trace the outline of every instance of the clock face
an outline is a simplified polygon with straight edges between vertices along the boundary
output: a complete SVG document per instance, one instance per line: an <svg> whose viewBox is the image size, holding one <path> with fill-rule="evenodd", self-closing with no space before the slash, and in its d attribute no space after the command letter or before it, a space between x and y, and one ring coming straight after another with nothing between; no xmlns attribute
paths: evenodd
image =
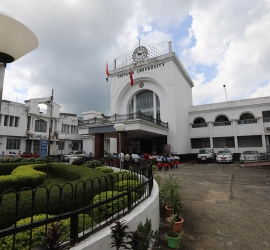
<svg viewBox="0 0 270 250"><path fill-rule="evenodd" d="M148 52L146 48L143 46L139 46L141 47L136 48L133 53L133 56L132 57L135 62L143 61L147 56Z"/></svg>

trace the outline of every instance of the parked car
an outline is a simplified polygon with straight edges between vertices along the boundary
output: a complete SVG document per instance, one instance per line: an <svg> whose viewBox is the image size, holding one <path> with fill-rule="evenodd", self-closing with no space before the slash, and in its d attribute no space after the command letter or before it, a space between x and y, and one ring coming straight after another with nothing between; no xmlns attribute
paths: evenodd
<svg viewBox="0 0 270 250"><path fill-rule="evenodd" d="M252 150L250 151L245 151L240 155L240 159L238 160L242 163L247 162L253 162L257 161L260 155L261 154L257 151L252 151Z"/></svg>
<svg viewBox="0 0 270 250"><path fill-rule="evenodd" d="M198 163L205 162L214 162L215 160L215 156L214 149L210 148L203 148L205 149L200 149L198 154L197 157Z"/></svg>
<svg viewBox="0 0 270 250"><path fill-rule="evenodd" d="M216 155L216 162L225 162L232 163L233 161L233 154L230 150L226 149L219 151L218 152Z"/></svg>
<svg viewBox="0 0 270 250"><path fill-rule="evenodd" d="M73 151L65 155L63 155L63 160L65 161L69 161L70 159L70 157L77 157L83 159L86 157L86 153L83 151Z"/></svg>

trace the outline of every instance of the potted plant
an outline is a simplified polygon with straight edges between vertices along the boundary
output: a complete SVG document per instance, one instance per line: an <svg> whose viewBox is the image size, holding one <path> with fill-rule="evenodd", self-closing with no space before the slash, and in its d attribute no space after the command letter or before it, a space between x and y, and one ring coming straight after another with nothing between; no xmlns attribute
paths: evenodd
<svg viewBox="0 0 270 250"><path fill-rule="evenodd" d="M180 233L182 228L182 223L183 225L184 220L181 216L181 212L183 208L181 197L181 196L178 189L177 189L172 192L172 196L171 205L168 205L167 207L170 212L176 217L173 230ZM168 216L168 221L170 222L172 214L171 216Z"/></svg>
<svg viewBox="0 0 270 250"><path fill-rule="evenodd" d="M170 217L170 228L171 230L167 232L166 233L165 235L167 240L168 246L172 248L176 248L178 245L180 237L180 233L176 232L173 230L175 222L176 221L178 216L174 214Z"/></svg>
<svg viewBox="0 0 270 250"><path fill-rule="evenodd" d="M161 204L165 207L167 214L168 218L169 217L172 215L172 211L171 206L175 200L176 193L179 194L179 191L181 187L179 178L172 175L165 175L160 181L160 200Z"/></svg>

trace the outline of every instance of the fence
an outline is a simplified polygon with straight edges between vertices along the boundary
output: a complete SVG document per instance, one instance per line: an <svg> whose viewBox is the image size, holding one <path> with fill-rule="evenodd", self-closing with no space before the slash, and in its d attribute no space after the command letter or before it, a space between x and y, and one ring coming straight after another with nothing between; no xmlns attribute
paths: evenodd
<svg viewBox="0 0 270 250"><path fill-rule="evenodd" d="M78 126L86 126L99 124L100 125L107 124L111 124L117 122L123 122L128 120L132 120L139 119L158 125L162 127L168 128L168 123L166 123L162 121L159 119L154 118L153 116L149 116L144 114L140 111L137 112L123 115L113 114L115 115L99 118L95 117L91 119L87 120L82 120L84 121L79 120L78 122Z"/></svg>
<svg viewBox="0 0 270 250"><path fill-rule="evenodd" d="M129 213L144 200L151 195L153 184L152 164L151 161L145 161L131 171L123 171L116 175L108 175L105 177L84 181L79 181L74 187L68 183L61 186L55 185L49 188L42 186L35 189L26 188L18 192L14 190L8 190L0 195L0 212L3 205L10 203L14 206L14 221L13 226L0 230L0 249L6 236L12 236L11 244L4 249L23 249L16 246L20 240L18 234L22 232L27 235L29 248L23 248L31 250L33 246L33 239L35 236L33 232L35 228L43 226L46 235L47 225L53 222L62 221L66 219L70 219L69 230L69 241L66 246L73 246L120 218ZM31 215L30 223L22 225L17 225L17 221L20 213L21 205L25 200L25 192L31 192L32 199L28 202ZM46 211L46 218L36 221L34 219L36 203L42 201L43 207ZM58 201L55 212L52 217L49 216L50 212L50 201ZM60 191L57 197L53 197L55 188ZM131 177L137 176L140 182L133 182ZM13 201L7 199L12 194L15 196ZM46 196L37 197L42 192ZM67 205L70 211L64 211ZM94 201L99 199L99 203ZM101 193L102 189L106 191ZM92 217L91 221L88 216ZM124 185L126 188L122 189Z"/></svg>

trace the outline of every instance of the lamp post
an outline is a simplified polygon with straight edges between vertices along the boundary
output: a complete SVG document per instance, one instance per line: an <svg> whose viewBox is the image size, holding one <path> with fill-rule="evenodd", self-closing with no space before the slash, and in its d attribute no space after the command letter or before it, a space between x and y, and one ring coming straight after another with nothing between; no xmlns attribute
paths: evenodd
<svg viewBox="0 0 270 250"><path fill-rule="evenodd" d="M223 85L225 91L226 99L226 103L227 101L227 96L226 89L226 85Z"/></svg>
<svg viewBox="0 0 270 250"><path fill-rule="evenodd" d="M116 124L113 126L116 131L118 131L119 137L119 147L120 163L120 171L122 167L121 156L121 130L122 132L125 128L125 124L121 123L117 123L119 124Z"/></svg>
<svg viewBox="0 0 270 250"><path fill-rule="evenodd" d="M34 33L27 27L22 23L10 15L4 12L0 12L0 109L1 111L2 91L3 93L4 76L5 72L6 64L15 61L26 54L38 47L38 40Z"/></svg>
<svg viewBox="0 0 270 250"><path fill-rule="evenodd" d="M63 159L62 158L62 147L63 149L62 145L63 147L62 143L64 143L62 141L66 139L66 136L64 135L59 135L58 138L60 139L61 143L61 163Z"/></svg>

